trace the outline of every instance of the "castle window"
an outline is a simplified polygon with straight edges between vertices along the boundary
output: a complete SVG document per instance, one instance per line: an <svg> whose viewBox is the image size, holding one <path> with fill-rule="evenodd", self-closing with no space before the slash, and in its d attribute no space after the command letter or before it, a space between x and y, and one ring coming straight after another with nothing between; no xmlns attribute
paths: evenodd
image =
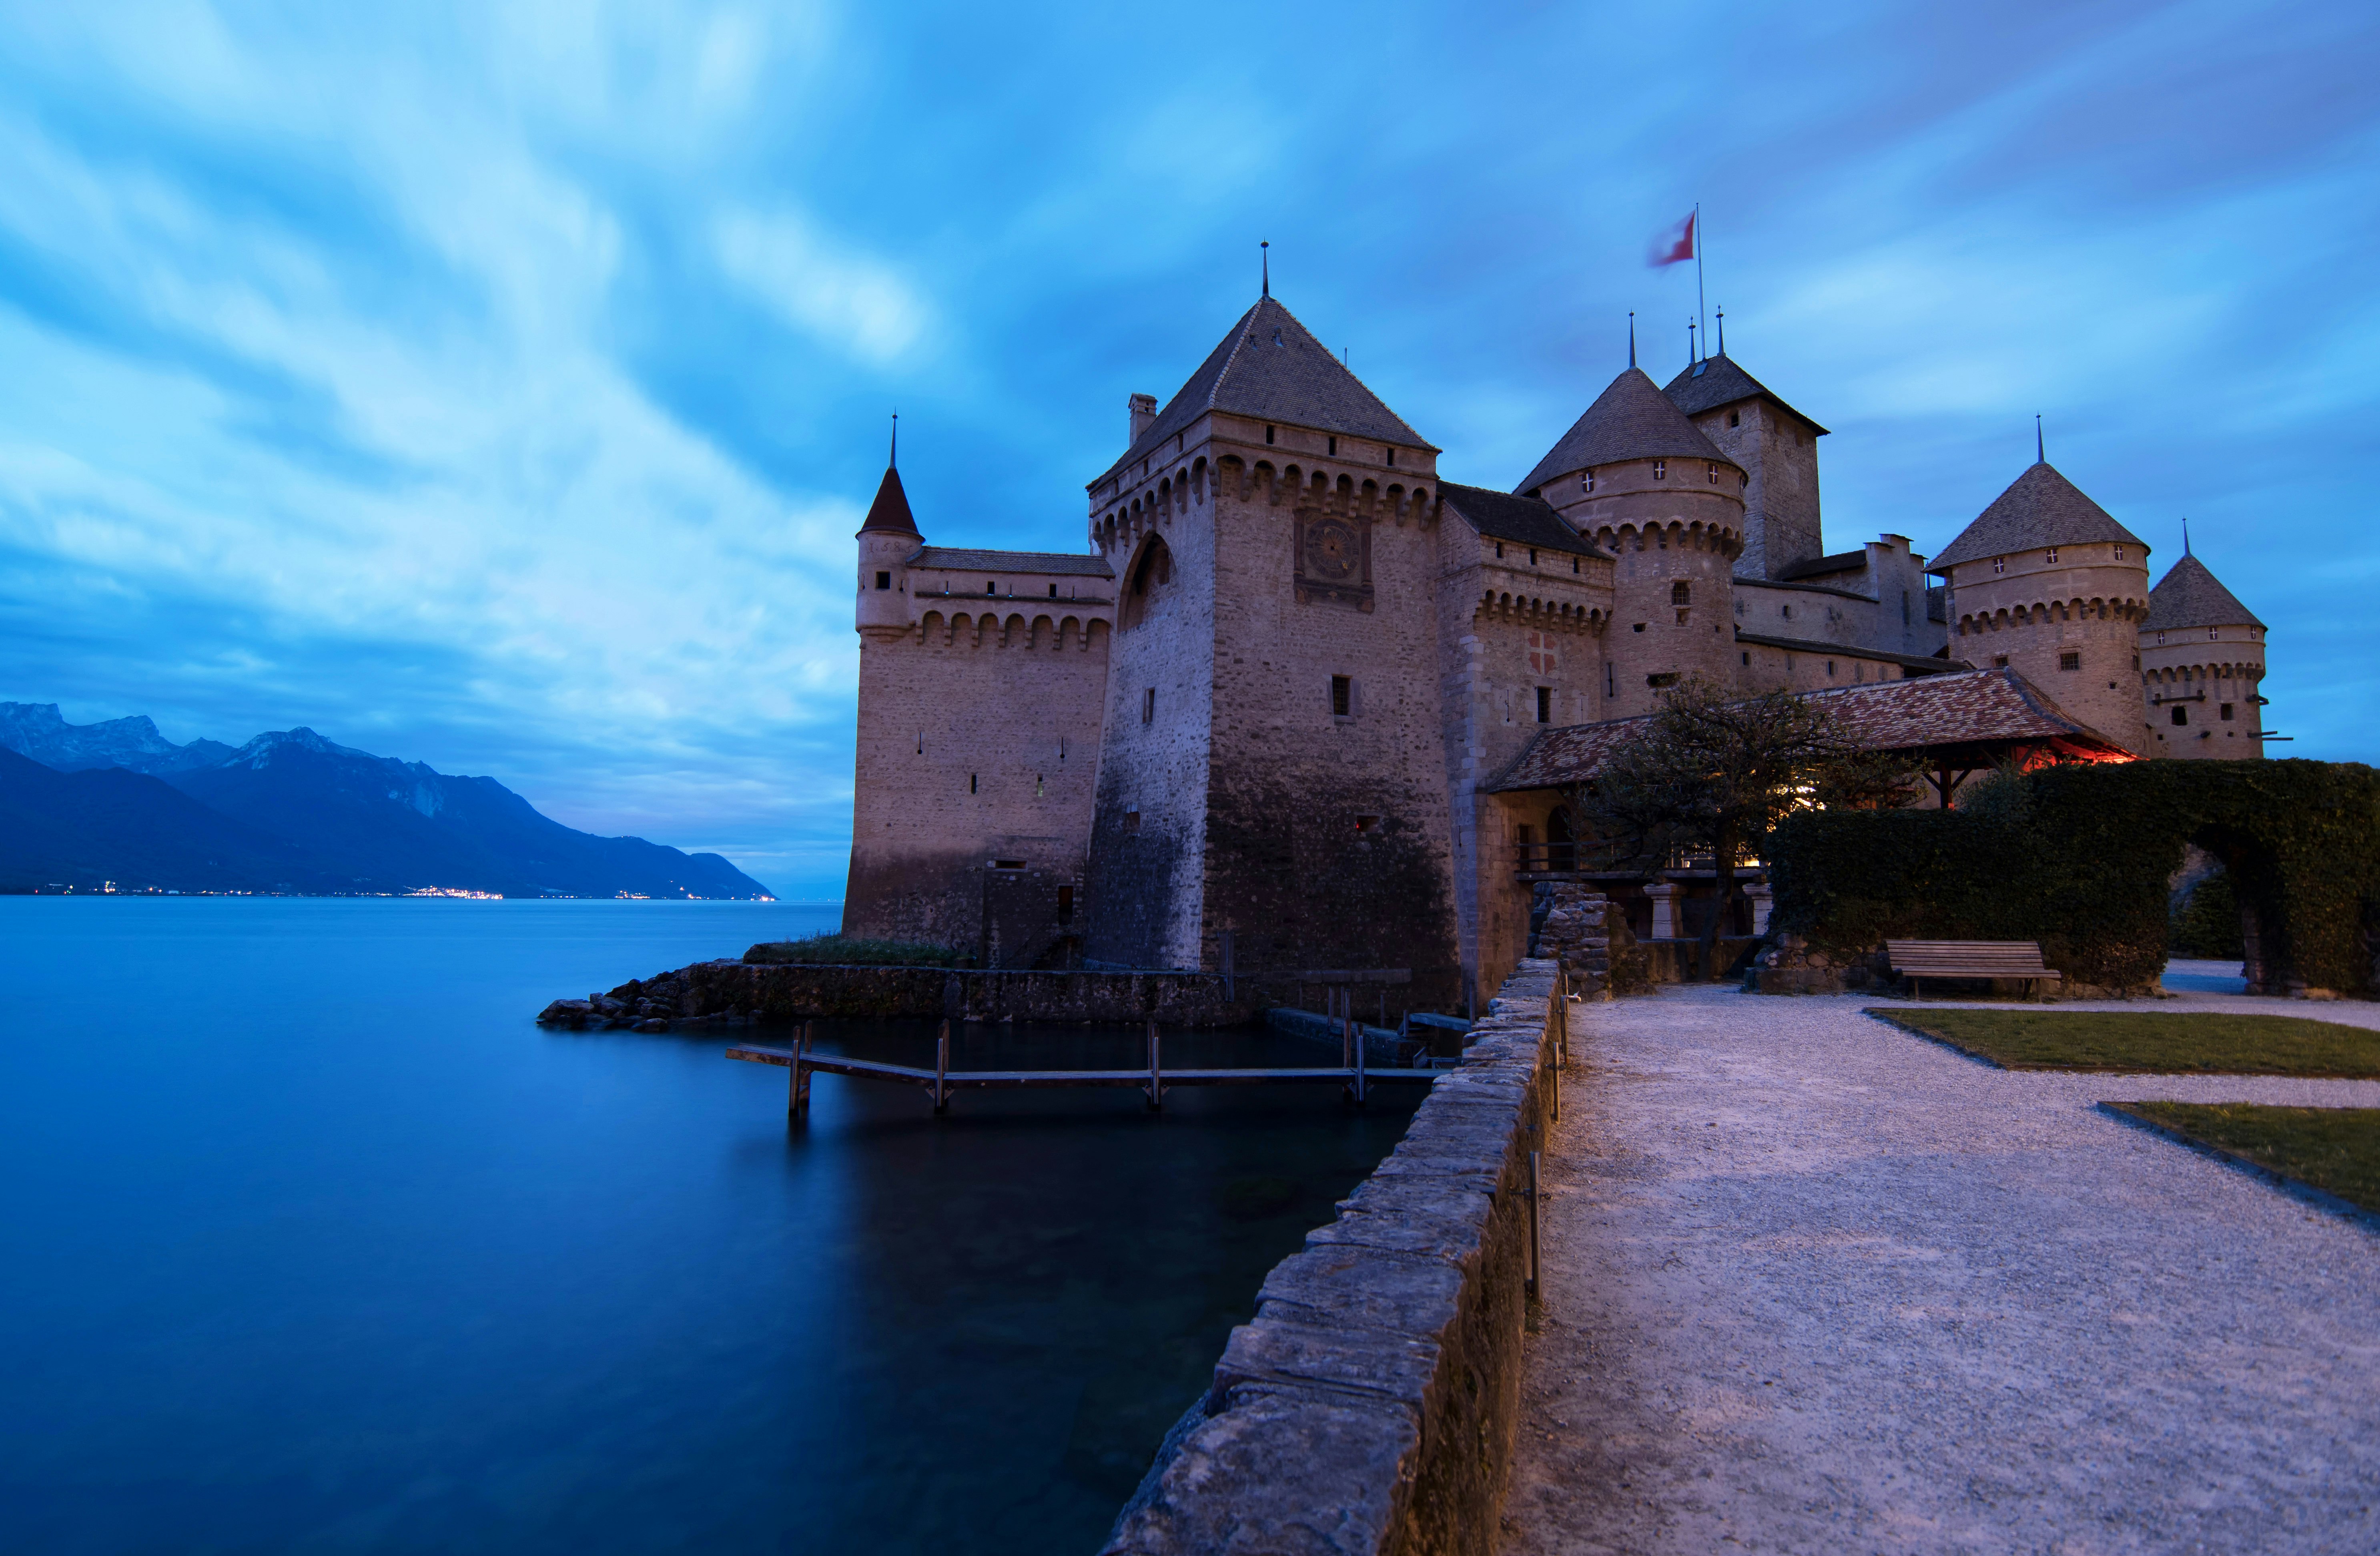
<svg viewBox="0 0 2380 1556"><path fill-rule="evenodd" d="M970 773L969 786L971 795L978 793L978 774Z"/></svg>
<svg viewBox="0 0 2380 1556"><path fill-rule="evenodd" d="M1691 584L1685 580L1678 580L1673 583L1670 594L1672 606L1682 607L1689 606L1691 602Z"/></svg>
<svg viewBox="0 0 2380 1556"><path fill-rule="evenodd" d="M1335 435L1327 438L1327 453L1334 457L1337 453L1336 440Z"/></svg>
<svg viewBox="0 0 2380 1556"><path fill-rule="evenodd" d="M1330 691L1331 712L1334 717L1352 717L1352 678L1344 675L1334 675L1330 677Z"/></svg>
<svg viewBox="0 0 2380 1556"><path fill-rule="evenodd" d="M1538 555L1536 548L1530 548L1530 565L1534 567L1538 565Z"/></svg>
<svg viewBox="0 0 2380 1556"><path fill-rule="evenodd" d="M2003 668L2008 666L2009 659L2007 655L1996 655L1993 659L1993 667L1998 668Z"/></svg>
<svg viewBox="0 0 2380 1556"><path fill-rule="evenodd" d="M1053 583L1049 586L1048 592L1050 598L1056 598L1058 593L1058 586Z"/></svg>
<svg viewBox="0 0 2380 1556"><path fill-rule="evenodd" d="M2001 574L2005 572L2007 559L1995 557L1993 561L1993 570L1995 574Z"/></svg>
<svg viewBox="0 0 2380 1556"><path fill-rule="evenodd" d="M2059 669L2063 672L2078 672L2081 668L2080 656L2079 651L2070 651L2059 654Z"/></svg>
<svg viewBox="0 0 2380 1556"><path fill-rule="evenodd" d="M996 594L996 583L992 581L987 581L986 588L986 594L989 596Z"/></svg>
<svg viewBox="0 0 2380 1556"><path fill-rule="evenodd" d="M2164 646L2167 641L2167 634L2163 631L2159 631L2156 635L2155 641L2158 646Z"/></svg>
<svg viewBox="0 0 2380 1556"><path fill-rule="evenodd" d="M1728 424L1730 428L1740 427L1741 422L1741 411L1730 410Z"/></svg>
<svg viewBox="0 0 2380 1556"><path fill-rule="evenodd" d="M1718 480L1718 471L1716 464L1706 464L1706 480L1708 484L1717 484Z"/></svg>
<svg viewBox="0 0 2380 1556"><path fill-rule="evenodd" d="M1681 678L1681 674L1676 672L1650 674L1646 678L1647 687L1658 689L1672 687L1678 684Z"/></svg>
<svg viewBox="0 0 2380 1556"><path fill-rule="evenodd" d="M2113 554L2116 561L2124 561L2126 554L2124 544L2119 543L2114 546Z"/></svg>
<svg viewBox="0 0 2380 1556"><path fill-rule="evenodd" d="M875 588L879 590L889 590L891 587L891 575L889 571L879 570L876 575Z"/></svg>
<svg viewBox="0 0 2380 1556"><path fill-rule="evenodd" d="M1273 426L1268 425L1265 431L1265 443L1269 445L1274 444L1276 440L1276 430Z"/></svg>
<svg viewBox="0 0 2380 1556"><path fill-rule="evenodd" d="M1594 470L1590 468L1582 473L1582 483L1584 492L1591 492L1596 490L1596 479Z"/></svg>
<svg viewBox="0 0 2380 1556"><path fill-rule="evenodd" d="M1390 468L1394 468L1394 450L1391 446L1386 450L1386 463Z"/></svg>
<svg viewBox="0 0 2380 1556"><path fill-rule="evenodd" d="M1572 568L1574 575L1581 573L1581 565L1580 560L1574 557L1573 560Z"/></svg>
<svg viewBox="0 0 2380 1556"><path fill-rule="evenodd" d="M2188 722L2186 706L2177 705L2170 710L2170 723L2177 726L2186 726Z"/></svg>
<svg viewBox="0 0 2380 1556"><path fill-rule="evenodd" d="M1536 689L1536 722L1541 724L1551 723L1551 688L1540 687Z"/></svg>
<svg viewBox="0 0 2380 1556"><path fill-rule="evenodd" d="M2053 565L2057 564L2058 557L2057 549L2051 548L2046 553L2046 559L2047 563Z"/></svg>
<svg viewBox="0 0 2380 1556"><path fill-rule="evenodd" d="M1377 828L1381 819L1378 815L1360 814L1354 818L1355 831L1360 834L1368 833Z"/></svg>
<svg viewBox="0 0 2380 1556"><path fill-rule="evenodd" d="M1836 665L1834 661L1829 660L1826 662L1826 673L1831 679L1836 674Z"/></svg>
<svg viewBox="0 0 2380 1556"><path fill-rule="evenodd" d="M2219 704L2219 717L2221 721L2231 723L2234 719L2234 704L2228 703Z"/></svg>
<svg viewBox="0 0 2380 1556"><path fill-rule="evenodd" d="M1156 697L1155 687L1145 688L1142 711L1142 723L1146 724L1153 723L1153 719Z"/></svg>
<svg viewBox="0 0 2380 1556"><path fill-rule="evenodd" d="M1070 884L1062 884L1058 888L1057 902L1057 918L1061 924L1070 923L1073 915L1075 888Z"/></svg>
<svg viewBox="0 0 2380 1556"><path fill-rule="evenodd" d="M1045 780L1043 775L1037 774L1036 784L1036 798L1043 797L1045 791Z"/></svg>
<svg viewBox="0 0 2380 1556"><path fill-rule="evenodd" d="M2219 627L2208 627L2208 639L2212 641L2219 639Z"/></svg>
<svg viewBox="0 0 2380 1556"><path fill-rule="evenodd" d="M1657 459L1654 463L1654 478L1658 480L1666 480L1666 460Z"/></svg>
<svg viewBox="0 0 2380 1556"><path fill-rule="evenodd" d="M991 862L991 868L996 870L1012 871L1022 871L1026 867L1025 861L1016 859L996 859Z"/></svg>
<svg viewBox="0 0 2380 1556"><path fill-rule="evenodd" d="M1136 809L1131 809L1123 813L1123 830L1127 833L1136 833L1140 826L1140 812Z"/></svg>
<svg viewBox="0 0 2380 1556"><path fill-rule="evenodd" d="M1748 650L1744 650L1741 652L1741 661L1743 665L1749 666L1750 663L1750 656Z"/></svg>
<svg viewBox="0 0 2380 1556"><path fill-rule="evenodd" d="M1606 694L1609 699L1616 696L1614 667L1610 663L1607 661L1606 669L1606 678L1607 682Z"/></svg>

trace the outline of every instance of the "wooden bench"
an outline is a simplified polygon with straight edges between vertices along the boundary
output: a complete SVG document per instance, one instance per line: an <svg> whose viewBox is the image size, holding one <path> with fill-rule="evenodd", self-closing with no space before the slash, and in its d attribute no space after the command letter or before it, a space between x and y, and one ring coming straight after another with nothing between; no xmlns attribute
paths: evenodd
<svg viewBox="0 0 2380 1556"><path fill-rule="evenodd" d="M1912 998L1921 998L1923 978L1998 979L2024 979L2030 985L2063 979L2061 973L2046 968L2037 942L2019 942L1888 940L1887 946L1891 968L1910 979Z"/></svg>

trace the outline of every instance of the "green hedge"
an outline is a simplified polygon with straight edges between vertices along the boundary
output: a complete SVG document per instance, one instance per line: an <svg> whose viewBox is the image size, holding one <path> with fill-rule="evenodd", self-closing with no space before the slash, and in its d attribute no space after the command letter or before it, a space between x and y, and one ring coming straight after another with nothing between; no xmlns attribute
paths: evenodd
<svg viewBox="0 0 2380 1556"><path fill-rule="evenodd" d="M2380 893L2380 773L2365 764L2294 760L2163 761L2054 767L1986 784L1952 811L1813 812L1788 819L1767 845L1776 907L1773 923L1832 952L1868 952L1888 938L2038 940L2049 965L2080 982L2129 989L2153 985L2168 954L2169 880L2192 840L2224 860L2234 893L2255 907L2272 989L2293 978L2313 988L2374 996L2372 936Z"/></svg>

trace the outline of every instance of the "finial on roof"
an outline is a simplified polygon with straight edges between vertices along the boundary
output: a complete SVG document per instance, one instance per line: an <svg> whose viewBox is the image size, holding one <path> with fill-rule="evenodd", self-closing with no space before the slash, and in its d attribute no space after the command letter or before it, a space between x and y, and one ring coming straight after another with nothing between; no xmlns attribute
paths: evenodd
<svg viewBox="0 0 2380 1556"><path fill-rule="evenodd" d="M2041 414L2036 413L2036 463L2046 463L2046 454L2043 437Z"/></svg>
<svg viewBox="0 0 2380 1556"><path fill-rule="evenodd" d="M1691 317L1688 322L1690 364L1700 359L1695 350L1695 336L1696 323Z"/></svg>
<svg viewBox="0 0 2380 1556"><path fill-rule="evenodd" d="M1262 297L1269 298L1269 240L1260 241L1260 255Z"/></svg>
<svg viewBox="0 0 2380 1556"><path fill-rule="evenodd" d="M898 414L896 410L892 413L891 444L888 458L888 468L897 468L897 431Z"/></svg>
<svg viewBox="0 0 2380 1556"><path fill-rule="evenodd" d="M1718 325L1718 347L1716 355L1722 358L1726 355L1724 347L1724 310L1722 306L1715 312Z"/></svg>
<svg viewBox="0 0 2380 1556"><path fill-rule="evenodd" d="M2188 521L2185 515L2182 519L2182 530L2184 544L2184 555L2188 558L2192 553L2188 528Z"/></svg>
<svg viewBox="0 0 2380 1556"><path fill-rule="evenodd" d="M1629 315L1628 337L1629 341L1629 366L1632 370L1637 366L1635 338L1633 322L1636 314L1631 310Z"/></svg>

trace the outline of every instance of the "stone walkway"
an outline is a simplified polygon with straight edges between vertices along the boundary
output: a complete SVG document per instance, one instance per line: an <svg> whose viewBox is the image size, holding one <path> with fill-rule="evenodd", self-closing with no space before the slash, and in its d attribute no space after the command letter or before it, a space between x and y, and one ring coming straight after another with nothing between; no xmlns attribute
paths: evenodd
<svg viewBox="0 0 2380 1556"><path fill-rule="evenodd" d="M1529 1343L1521 1441L1501 1549L1506 1552L2380 1551L2380 1230L2301 1203L2263 1180L2094 1111L2097 1100L2171 1099L2380 1106L2380 1083L2001 1072L1860 1015L1875 997L1786 999L1700 988L1580 1008L1564 1119L1549 1142L1544 1326ZM2168 981L2190 991L2159 1009L2250 1010L2380 1025L2373 1003L2307 1004L2220 993L2222 969L2175 966Z"/></svg>

